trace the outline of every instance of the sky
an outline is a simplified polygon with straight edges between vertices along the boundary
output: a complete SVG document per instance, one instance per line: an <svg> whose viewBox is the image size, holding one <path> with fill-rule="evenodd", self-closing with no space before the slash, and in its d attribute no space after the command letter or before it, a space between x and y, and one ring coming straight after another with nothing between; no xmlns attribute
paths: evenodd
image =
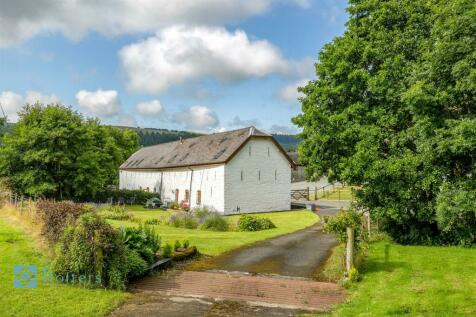
<svg viewBox="0 0 476 317"><path fill-rule="evenodd" d="M25 103L62 103L89 117L99 117L104 124L210 132L230 130L252 125L272 133L297 133L290 119L300 112L297 88L315 77L314 64L323 45L344 32L347 17L346 1L332 0L106 0L99 1L78 0L0 0L0 101L10 122L18 121L17 113Z"/></svg>

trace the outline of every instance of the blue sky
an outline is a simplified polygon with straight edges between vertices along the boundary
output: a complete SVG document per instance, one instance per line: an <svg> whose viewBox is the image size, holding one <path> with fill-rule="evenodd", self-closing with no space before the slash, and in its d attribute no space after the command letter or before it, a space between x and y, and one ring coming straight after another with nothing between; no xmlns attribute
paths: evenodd
<svg viewBox="0 0 476 317"><path fill-rule="evenodd" d="M0 100L11 122L17 120L15 113L26 102L60 102L71 106L85 115L99 117L104 123L158 128L181 129L210 132L233 129L253 124L269 132L282 133L297 131L290 121L300 110L295 87L314 77L313 65L322 46L343 32L347 15L345 11L346 0L184 0L173 3L163 0L108 0L97 2L79 1L59 6L56 0L21 1L0 3Z"/></svg>

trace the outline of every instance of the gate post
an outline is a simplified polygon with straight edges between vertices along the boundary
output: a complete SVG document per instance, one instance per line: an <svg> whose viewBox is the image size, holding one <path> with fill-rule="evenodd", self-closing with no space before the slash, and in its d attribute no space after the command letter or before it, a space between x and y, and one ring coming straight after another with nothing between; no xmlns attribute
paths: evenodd
<svg viewBox="0 0 476 317"><path fill-rule="evenodd" d="M347 230L347 236L346 255L346 270L349 275L351 268L353 267L353 263L354 243L354 229L350 227L347 227L346 232Z"/></svg>

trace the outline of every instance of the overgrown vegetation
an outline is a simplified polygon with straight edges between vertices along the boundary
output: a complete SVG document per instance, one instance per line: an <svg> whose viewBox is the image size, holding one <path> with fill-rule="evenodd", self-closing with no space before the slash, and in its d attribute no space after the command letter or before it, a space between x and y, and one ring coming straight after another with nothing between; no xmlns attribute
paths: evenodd
<svg viewBox="0 0 476 317"><path fill-rule="evenodd" d="M220 231L226 231L230 230L230 225L226 218L218 213L217 212L213 212L206 208L197 208L190 212L180 212L176 213L169 218L168 223L170 226L179 227L190 229L194 229L199 228L203 230Z"/></svg>
<svg viewBox="0 0 476 317"><path fill-rule="evenodd" d="M361 225L362 227L362 214L356 211L352 208L348 209L339 211L335 216L329 217L330 216L324 217L324 222L323 231L329 233L333 233L338 241L341 243L345 243L347 240L347 228L351 228L354 229L354 233L355 243L357 247L362 239Z"/></svg>
<svg viewBox="0 0 476 317"><path fill-rule="evenodd" d="M161 240L159 236L156 232L154 228L150 226L144 226L140 225L139 227L122 227L120 230L122 240L126 246L135 251L145 260L148 265L152 264L155 260L161 245Z"/></svg>
<svg viewBox="0 0 476 317"><path fill-rule="evenodd" d="M476 185L476 119L475 115L476 93L476 61L474 53L476 45L476 5L470 0L430 1L399 0L379 1L367 0L359 1L351 0L348 9L350 16L345 33L325 46L320 53L316 67L316 79L301 88L302 113L293 120L302 130L300 136L304 139L299 148L299 160L305 165L308 176L314 179L326 174L330 181L338 180L350 185L364 186L355 194L359 204L371 210L374 218L379 219L380 225L395 241L410 244L475 244L475 211L474 189Z"/></svg>
<svg viewBox="0 0 476 317"><path fill-rule="evenodd" d="M58 242L65 228L70 224L75 222L80 215L90 211L90 208L84 205L78 204L68 201L57 202L46 200L41 200L36 203L37 216L40 222L41 228L41 234L53 245Z"/></svg>
<svg viewBox="0 0 476 317"><path fill-rule="evenodd" d="M218 214L214 213L206 217L202 224L201 223L200 229L204 230L221 231L228 231L230 226L229 225L228 221L222 216Z"/></svg>
<svg viewBox="0 0 476 317"><path fill-rule="evenodd" d="M76 222L68 226L65 230L58 246L57 255L53 265L53 270L56 274L64 276L74 274L78 276L92 277L92 283L89 279L85 282L94 287L100 286L112 289L118 289L122 290L126 288L127 282L130 278L140 275L144 272L147 265L136 250L131 249L124 243L118 230L109 225L104 219L94 213L87 213L78 218Z"/></svg>
<svg viewBox="0 0 476 317"><path fill-rule="evenodd" d="M132 221L134 220L134 216L131 212L127 211L125 207L121 205L111 205L111 206L101 212L101 216L105 218L105 219L120 220L128 220Z"/></svg>
<svg viewBox="0 0 476 317"><path fill-rule="evenodd" d="M238 221L238 226L239 230L244 231L257 231L271 229L276 227L272 221L269 218L259 217L248 215L241 215Z"/></svg>

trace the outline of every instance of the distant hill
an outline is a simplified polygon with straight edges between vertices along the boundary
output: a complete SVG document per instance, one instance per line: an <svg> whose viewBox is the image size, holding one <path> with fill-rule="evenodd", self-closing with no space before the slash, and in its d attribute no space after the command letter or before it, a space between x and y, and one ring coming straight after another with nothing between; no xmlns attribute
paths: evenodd
<svg viewBox="0 0 476 317"><path fill-rule="evenodd" d="M126 127L127 129L131 129L135 131L139 136L139 143L143 146L147 146L169 142L178 140L181 138L185 139L198 136L202 134L191 132L174 130L151 128L138 128ZM124 127L118 127L121 128L126 128Z"/></svg>
<svg viewBox="0 0 476 317"><path fill-rule="evenodd" d="M278 141L285 150L289 152L296 151L298 145L301 141L302 140L295 135L277 134L272 134L274 138Z"/></svg>
<svg viewBox="0 0 476 317"><path fill-rule="evenodd" d="M139 141L142 146L147 146L169 142L178 140L181 138L185 139L202 135L204 134L184 131L163 129L151 128L140 128L126 127L126 128L134 130L138 133L139 137ZM272 134L273 136L281 145L285 150L290 151L295 151L300 141L295 135Z"/></svg>
<svg viewBox="0 0 476 317"><path fill-rule="evenodd" d="M169 142L178 140L181 138L185 139L202 135L202 134L193 132L174 130L151 128L118 127L118 128L129 129L136 131L139 136L139 141L142 146L147 146ZM281 145L287 151L295 151L300 141L295 135L273 134L273 136ZM7 123L6 127L2 128L5 132L10 131L14 124L12 123Z"/></svg>

